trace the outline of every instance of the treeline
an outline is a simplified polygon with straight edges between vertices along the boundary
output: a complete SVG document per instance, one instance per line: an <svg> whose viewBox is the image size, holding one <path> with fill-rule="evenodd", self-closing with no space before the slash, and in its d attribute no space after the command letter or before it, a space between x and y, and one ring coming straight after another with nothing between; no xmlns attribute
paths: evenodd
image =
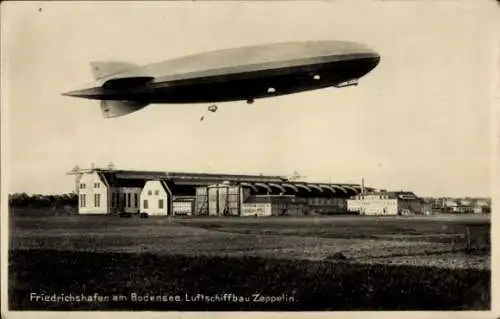
<svg viewBox="0 0 500 319"><path fill-rule="evenodd" d="M47 195L35 194L29 195L26 193L16 193L12 194L9 194L9 207L30 208L43 208L72 207L77 207L78 203L78 198L76 194L71 193L67 194L55 195Z"/></svg>

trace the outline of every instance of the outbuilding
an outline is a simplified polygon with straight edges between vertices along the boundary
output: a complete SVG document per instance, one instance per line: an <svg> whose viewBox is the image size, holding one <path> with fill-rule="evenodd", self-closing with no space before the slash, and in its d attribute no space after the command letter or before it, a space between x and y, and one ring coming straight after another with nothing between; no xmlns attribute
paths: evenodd
<svg viewBox="0 0 500 319"><path fill-rule="evenodd" d="M165 216L169 215L173 211L172 206L172 194L165 181L159 180L152 180L146 182L144 187L141 192L140 197L140 213L146 213L151 216Z"/></svg>

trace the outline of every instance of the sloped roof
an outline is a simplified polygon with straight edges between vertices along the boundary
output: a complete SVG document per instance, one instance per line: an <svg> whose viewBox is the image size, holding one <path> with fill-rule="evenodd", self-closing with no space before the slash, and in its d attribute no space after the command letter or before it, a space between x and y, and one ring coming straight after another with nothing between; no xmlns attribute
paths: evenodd
<svg viewBox="0 0 500 319"><path fill-rule="evenodd" d="M146 180L141 178L125 178L119 177L115 174L111 172L99 172L98 174L106 185L106 186L111 187L124 187L139 188L143 188L146 182Z"/></svg>
<svg viewBox="0 0 500 319"><path fill-rule="evenodd" d="M305 203L308 201L303 198L299 198L293 195L253 195L255 196L251 196L243 203L250 203L248 204L257 203L278 203L276 202L285 203Z"/></svg>
<svg viewBox="0 0 500 319"><path fill-rule="evenodd" d="M251 189L252 194L289 194L300 195L304 197L349 197L357 194L361 191L361 186L357 184L341 183L312 183L300 181L291 181L284 177L275 176L232 174L196 173L174 172L144 171L108 170L98 169L94 169L99 175L106 185L112 187L132 187L143 188L147 180L156 180L165 181L174 194L190 195L194 195L196 187L222 183L228 181L233 184L240 184Z"/></svg>

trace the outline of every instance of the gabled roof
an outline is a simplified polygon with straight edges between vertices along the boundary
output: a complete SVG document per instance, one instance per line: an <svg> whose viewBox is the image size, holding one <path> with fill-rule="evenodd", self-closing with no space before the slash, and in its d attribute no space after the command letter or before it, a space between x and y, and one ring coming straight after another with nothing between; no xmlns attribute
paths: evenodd
<svg viewBox="0 0 500 319"><path fill-rule="evenodd" d="M105 185L106 187L110 187L109 182L102 172L97 172L98 175L100 179Z"/></svg>

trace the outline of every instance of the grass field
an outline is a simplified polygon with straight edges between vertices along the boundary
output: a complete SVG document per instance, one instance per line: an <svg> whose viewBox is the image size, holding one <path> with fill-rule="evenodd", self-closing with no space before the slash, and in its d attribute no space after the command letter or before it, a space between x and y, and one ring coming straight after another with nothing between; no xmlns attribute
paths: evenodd
<svg viewBox="0 0 500 319"><path fill-rule="evenodd" d="M9 273L10 305L12 309L158 309L170 310L249 309L259 310L282 309L296 310L415 309L490 309L490 216L475 215L465 216L400 217L381 218L348 216L343 217L199 218L177 218L125 219L103 216L42 216L13 213L10 219L10 254ZM62 301L55 302L35 300L32 294L59 295L97 294L111 298L102 302ZM131 293L179 297L178 301L161 300L157 302L132 300ZM217 302L204 300L198 295L226 298ZM260 301L253 300L257 293L263 296L281 296L282 300L261 297ZM123 296L123 300L112 300L112 296Z"/></svg>

